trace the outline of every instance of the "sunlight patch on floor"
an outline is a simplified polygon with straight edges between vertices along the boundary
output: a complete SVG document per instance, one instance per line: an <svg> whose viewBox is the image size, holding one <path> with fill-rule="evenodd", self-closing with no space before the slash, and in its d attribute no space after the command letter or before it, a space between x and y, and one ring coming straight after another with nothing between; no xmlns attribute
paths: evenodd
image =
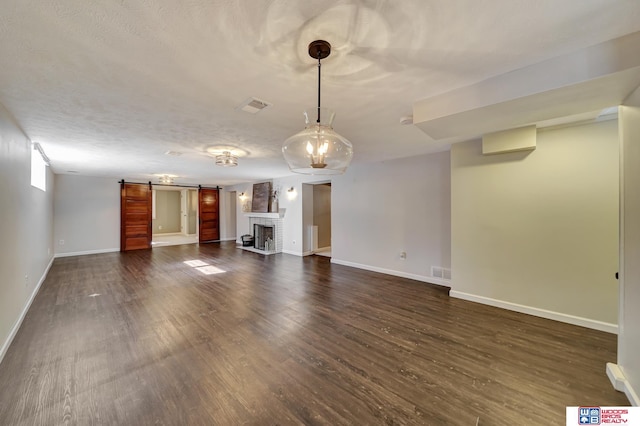
<svg viewBox="0 0 640 426"><path fill-rule="evenodd" d="M197 260L189 260L182 262L189 266L194 268L200 272L206 275L218 274L226 272L226 271L214 266L210 265L203 261L195 259Z"/></svg>
<svg viewBox="0 0 640 426"><path fill-rule="evenodd" d="M209 275L222 273L227 272L223 270L214 266L209 265L207 266L201 267L195 268L195 269L204 274Z"/></svg>
<svg viewBox="0 0 640 426"><path fill-rule="evenodd" d="M200 260L191 260L187 261L184 261L185 264L192 267L198 267L207 266L208 264Z"/></svg>

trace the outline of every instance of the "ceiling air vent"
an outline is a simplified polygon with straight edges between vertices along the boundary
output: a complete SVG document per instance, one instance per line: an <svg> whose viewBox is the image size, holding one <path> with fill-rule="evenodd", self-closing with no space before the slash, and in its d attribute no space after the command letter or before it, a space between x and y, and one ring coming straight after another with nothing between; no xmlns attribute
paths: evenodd
<svg viewBox="0 0 640 426"><path fill-rule="evenodd" d="M174 156L181 156L182 154L182 152L173 151L169 150L164 153L165 155Z"/></svg>
<svg viewBox="0 0 640 426"><path fill-rule="evenodd" d="M255 114L264 109L272 105L257 98L248 98L239 105L236 109L238 109L250 113Z"/></svg>

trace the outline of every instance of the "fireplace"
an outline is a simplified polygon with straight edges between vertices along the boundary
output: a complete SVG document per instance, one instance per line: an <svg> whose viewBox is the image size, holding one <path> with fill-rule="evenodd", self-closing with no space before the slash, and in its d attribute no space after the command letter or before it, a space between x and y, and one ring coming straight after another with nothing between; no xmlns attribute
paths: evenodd
<svg viewBox="0 0 640 426"><path fill-rule="evenodd" d="M275 251L275 243L274 236L275 238L274 226L265 225L261 224L253 224L254 238L254 248L265 251Z"/></svg>
<svg viewBox="0 0 640 426"><path fill-rule="evenodd" d="M262 254L269 255L283 252L283 222L284 214L286 209L280 209L278 213L247 212L245 216L249 218L249 224L248 231L253 233L253 241L250 246L243 246L242 249Z"/></svg>

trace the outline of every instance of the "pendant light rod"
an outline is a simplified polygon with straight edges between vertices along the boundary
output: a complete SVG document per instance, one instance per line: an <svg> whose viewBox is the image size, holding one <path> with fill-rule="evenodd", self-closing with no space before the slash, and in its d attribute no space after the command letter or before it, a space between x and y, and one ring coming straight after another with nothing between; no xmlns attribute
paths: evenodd
<svg viewBox="0 0 640 426"><path fill-rule="evenodd" d="M308 51L309 55L313 58L318 59L318 96L317 119L317 123L320 124L321 116L320 118L321 100L321 60L329 56L331 52L331 47L330 43L324 40L315 40L309 44Z"/></svg>
<svg viewBox="0 0 640 426"><path fill-rule="evenodd" d="M318 97L317 118L317 123L320 124L320 120L321 102L321 62L320 55L318 55Z"/></svg>

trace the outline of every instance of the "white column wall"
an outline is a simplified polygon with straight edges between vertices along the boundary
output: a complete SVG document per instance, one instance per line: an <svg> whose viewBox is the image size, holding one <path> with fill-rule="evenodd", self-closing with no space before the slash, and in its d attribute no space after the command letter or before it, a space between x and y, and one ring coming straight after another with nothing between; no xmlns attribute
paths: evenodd
<svg viewBox="0 0 640 426"><path fill-rule="evenodd" d="M620 108L621 170L621 215L620 304L618 347L618 365L622 374L622 388L631 402L636 406L640 405L640 87L629 97Z"/></svg>
<svg viewBox="0 0 640 426"><path fill-rule="evenodd" d="M48 166L46 178L46 193L31 186L31 142L7 110L0 104L0 219L0 234L5 241L0 247L0 361L1 361L15 335L53 260L53 189L55 185L54 175Z"/></svg>

